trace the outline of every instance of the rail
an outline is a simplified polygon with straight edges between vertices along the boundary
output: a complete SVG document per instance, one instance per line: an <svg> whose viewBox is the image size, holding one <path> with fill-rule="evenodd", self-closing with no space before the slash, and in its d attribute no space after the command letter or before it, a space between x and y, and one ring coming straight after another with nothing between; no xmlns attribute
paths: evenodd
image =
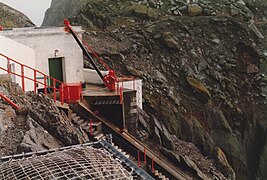
<svg viewBox="0 0 267 180"><path fill-rule="evenodd" d="M130 89L136 90L135 84L136 80L135 82L135 77L127 77L123 75L119 76L121 77L117 77L117 81L115 83L117 95L121 96L120 97L120 104L122 104L124 100L123 97L123 89L125 85L125 82L130 81L132 81L132 88Z"/></svg>
<svg viewBox="0 0 267 180"><path fill-rule="evenodd" d="M82 113L84 117L91 118L95 120L97 120L101 122L105 132L109 134L110 133L113 135L113 139L119 140L119 144L123 143L122 147L126 148L126 146L130 147L131 148L130 153L131 151L133 156L134 156L138 155L139 157L138 166L140 163L140 158L142 155L143 159L147 159L144 161L148 164L151 164L151 168L152 174L155 170L155 168L159 168L165 171L165 173L169 175L173 179L188 180L193 178L190 177L180 170L176 168L171 164L163 158L160 158L155 152L151 150L133 136L128 133L125 131L122 132L121 129L110 123L106 120L93 113L86 105L81 102L77 105L84 110L82 111L78 109L80 108L74 108L74 110L77 114L77 112Z"/></svg>
<svg viewBox="0 0 267 180"><path fill-rule="evenodd" d="M2 98L7 102L13 107L17 110L21 109L20 108L18 105L13 102L8 98L0 92L0 97Z"/></svg>
<svg viewBox="0 0 267 180"><path fill-rule="evenodd" d="M63 103L66 101L70 102L69 98L70 94L69 89L67 89L68 95L68 97L64 97L64 87L65 83L62 82L50 76L49 76L42 72L27 65L21 63L1 53L0 54L0 59L2 62L2 59L6 59L6 64L7 68L1 67L0 65L0 69L8 74L21 78L21 83L22 91L25 92L25 82L26 80L30 81L34 83L33 87L33 91L36 93L39 86L39 85L43 86L43 93L46 95L52 92L53 94L53 100L56 101L57 99L57 92L59 92L61 102ZM33 74L32 76L26 75L28 74ZM14 68L10 68L13 64Z"/></svg>

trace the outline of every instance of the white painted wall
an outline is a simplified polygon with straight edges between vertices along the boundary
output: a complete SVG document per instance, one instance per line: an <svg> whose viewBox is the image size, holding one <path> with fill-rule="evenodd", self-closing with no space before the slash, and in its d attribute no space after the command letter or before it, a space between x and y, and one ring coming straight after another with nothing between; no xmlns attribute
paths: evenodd
<svg viewBox="0 0 267 180"><path fill-rule="evenodd" d="M5 36L16 41L34 49L35 51L35 61L36 63L34 67L45 74L49 75L49 67L48 60L49 58L62 57L63 59L63 71L64 81L67 83L76 83L84 80L83 75L83 56L81 48L78 45L72 35L64 31L64 27L39 28L34 28L19 28L8 31L4 31L0 32L0 35ZM82 31L81 27L73 27L78 34L81 35L83 31Z"/></svg>
<svg viewBox="0 0 267 180"><path fill-rule="evenodd" d="M102 80L97 73L96 70L85 68L83 70L84 81L85 83L98 84L103 84L103 81ZM101 71L102 75L104 76L108 74L108 71Z"/></svg>
<svg viewBox="0 0 267 180"><path fill-rule="evenodd" d="M135 91L137 91L136 94L136 99L137 105L141 110L142 108L142 80L140 79L134 79L136 80L127 81L123 82L123 87L127 89L137 90ZM121 82L120 85L121 87Z"/></svg>
<svg viewBox="0 0 267 180"><path fill-rule="evenodd" d="M28 47L13 40L0 35L0 53L4 54L6 56L23 64L27 65L31 67L35 67L35 51L31 48ZM25 79L25 90L28 91L33 90L34 86L33 82L29 80ZM12 72L14 72L21 75L21 66L17 64L12 64L12 62L11 61L11 66L14 71ZM7 59L1 56L0 57L0 66L6 69L7 69ZM33 73L34 72L30 70L25 68L24 74L28 77L33 79L34 78ZM21 87L21 78L18 76L14 76L13 74L12 79L16 81ZM0 74L6 74L8 73L0 69Z"/></svg>

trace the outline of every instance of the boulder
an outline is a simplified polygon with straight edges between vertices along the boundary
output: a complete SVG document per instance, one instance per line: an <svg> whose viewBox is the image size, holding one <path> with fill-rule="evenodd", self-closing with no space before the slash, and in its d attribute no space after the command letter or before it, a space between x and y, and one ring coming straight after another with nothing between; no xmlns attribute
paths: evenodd
<svg viewBox="0 0 267 180"><path fill-rule="evenodd" d="M216 147L215 150L215 160L216 160L219 167L221 171L225 176L226 177L230 180L234 180L236 179L236 175L233 169L229 163L223 151L218 147Z"/></svg>
<svg viewBox="0 0 267 180"><path fill-rule="evenodd" d="M187 76L186 79L187 81L193 89L202 94L208 97L209 98L211 98L211 95L207 88L204 86L202 82L194 78Z"/></svg>
<svg viewBox="0 0 267 180"><path fill-rule="evenodd" d="M137 3L132 3L132 11L134 14L136 16L140 18L147 18L147 6L142 5Z"/></svg>
<svg viewBox="0 0 267 180"><path fill-rule="evenodd" d="M61 143L52 136L37 123L32 119L29 117L28 121L29 127L30 129L26 132L20 145L20 150L24 152L33 152L42 150L46 150L51 149L58 148L62 146Z"/></svg>
<svg viewBox="0 0 267 180"><path fill-rule="evenodd" d="M179 46L175 39L173 38L167 37L169 38L165 38L164 41L165 44L168 48L173 49L178 49Z"/></svg>
<svg viewBox="0 0 267 180"><path fill-rule="evenodd" d="M221 148L222 150L225 154L229 161L229 164L231 164L233 169L236 171L247 168L249 166L248 165L245 152L246 152L244 145L242 145L242 141L240 136L239 135L234 133L229 124L222 111L213 108L208 111L207 118L207 123L209 124L210 128L210 133L209 133L213 140L215 145Z"/></svg>
<svg viewBox="0 0 267 180"><path fill-rule="evenodd" d="M156 70L155 78L154 79L155 81L160 83L167 82L167 79L160 71Z"/></svg>
<svg viewBox="0 0 267 180"><path fill-rule="evenodd" d="M252 65L247 66L247 73L250 74L259 73L259 68L254 64L250 64Z"/></svg>
<svg viewBox="0 0 267 180"><path fill-rule="evenodd" d="M188 8L188 13L191 15L200 15L203 11L203 9L200 5L196 4L189 4L187 8Z"/></svg>
<svg viewBox="0 0 267 180"><path fill-rule="evenodd" d="M159 144L162 144L162 146L170 150L173 150L174 146L173 138L174 138L170 133L169 131L163 123L159 121L156 117L152 116L152 120L154 121L152 121L154 124L154 132L157 137L157 141L161 143Z"/></svg>
<svg viewBox="0 0 267 180"><path fill-rule="evenodd" d="M135 16L142 19L156 19L158 18L158 14L156 10L148 7L144 5L137 3L133 2L132 1L131 6L126 7L123 11L122 14L126 16Z"/></svg>
<svg viewBox="0 0 267 180"><path fill-rule="evenodd" d="M176 154L172 151L169 150L165 148L161 148L161 152L171 161L176 164L179 164L181 162L180 157L180 156Z"/></svg>
<svg viewBox="0 0 267 180"><path fill-rule="evenodd" d="M149 116L144 112L146 111L144 111L138 107L137 106L138 118L138 123L141 124L146 131L150 133L148 134L151 134L151 129L149 123L150 125L150 121Z"/></svg>
<svg viewBox="0 0 267 180"><path fill-rule="evenodd" d="M150 19L158 19L159 15L154 9L150 8L148 8L147 11L147 17Z"/></svg>
<svg viewBox="0 0 267 180"><path fill-rule="evenodd" d="M11 76L9 75L4 74L0 74L0 83L7 83L11 82Z"/></svg>
<svg viewBox="0 0 267 180"><path fill-rule="evenodd" d="M135 68L129 65L126 65L126 68L129 73L135 76L140 77L141 77L143 73Z"/></svg>
<svg viewBox="0 0 267 180"><path fill-rule="evenodd" d="M162 143L162 142L159 129L155 126L154 129L155 136L154 134L153 138L157 144L159 144L161 147Z"/></svg>
<svg viewBox="0 0 267 180"><path fill-rule="evenodd" d="M205 175L206 174L202 172L197 165L190 157L186 156L181 156L181 160L188 166L192 169L196 171L198 176L202 179L209 180L211 180L211 178L209 178L209 177Z"/></svg>
<svg viewBox="0 0 267 180"><path fill-rule="evenodd" d="M267 170L266 172L267 165L267 140L265 145L264 148L264 149L260 157L260 163L259 161L260 165L259 163L258 178L261 179L267 179Z"/></svg>

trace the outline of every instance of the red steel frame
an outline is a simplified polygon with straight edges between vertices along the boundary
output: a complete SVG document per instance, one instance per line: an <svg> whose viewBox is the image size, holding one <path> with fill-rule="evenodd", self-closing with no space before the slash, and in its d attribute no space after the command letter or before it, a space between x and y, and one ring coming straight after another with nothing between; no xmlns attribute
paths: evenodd
<svg viewBox="0 0 267 180"><path fill-rule="evenodd" d="M18 105L13 102L8 98L1 93L0 94L1 99L2 98L7 102L13 107L17 110L21 109L20 108Z"/></svg>
<svg viewBox="0 0 267 180"><path fill-rule="evenodd" d="M116 88L117 86L116 90L118 95L119 93L120 97L120 104L122 104L124 100L123 98L123 94L124 82L131 80L133 82L132 86L133 88L131 89L136 90L135 84L136 80L135 82L135 77L125 77L123 74L120 78L119 76L116 82L115 83ZM121 86L120 84L121 82Z"/></svg>
<svg viewBox="0 0 267 180"><path fill-rule="evenodd" d="M0 58L1 56L7 59L7 69L0 67L1 70L5 71L9 74L11 74L20 77L21 79L22 89L24 93L25 91L25 81L26 79L34 82L34 91L36 94L37 90L37 84L40 84L44 86L44 93L46 96L47 92L47 88L49 88L53 90L53 98L55 102L56 100L56 92L59 91L60 95L61 102L64 103L64 100L69 100L66 98L64 98L64 85L66 84L56 79L45 74L40 71L28 66L21 63L4 55L5 54L0 53ZM11 69L11 63L13 63L20 66L21 68L21 74L17 74L16 72L12 72ZM33 71L34 77L35 78L32 78L25 76L24 72L26 71L24 70L29 70ZM44 82L37 80L37 72L38 74L38 75L43 76ZM51 80L53 82L53 86L52 86L48 84L47 83L48 80ZM58 89L56 86L57 82L60 85ZM68 96L70 96L70 92L68 90Z"/></svg>

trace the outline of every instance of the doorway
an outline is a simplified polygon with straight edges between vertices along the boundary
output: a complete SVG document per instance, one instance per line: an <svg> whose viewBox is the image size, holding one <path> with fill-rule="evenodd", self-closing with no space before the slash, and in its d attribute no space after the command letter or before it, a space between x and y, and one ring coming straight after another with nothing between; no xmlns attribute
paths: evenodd
<svg viewBox="0 0 267 180"><path fill-rule="evenodd" d="M50 58L48 59L49 61L49 73L50 77L52 77L62 82L64 81L63 74L63 58ZM50 86L53 86L53 80L50 79ZM57 89L60 85L60 83L57 82L56 85Z"/></svg>

